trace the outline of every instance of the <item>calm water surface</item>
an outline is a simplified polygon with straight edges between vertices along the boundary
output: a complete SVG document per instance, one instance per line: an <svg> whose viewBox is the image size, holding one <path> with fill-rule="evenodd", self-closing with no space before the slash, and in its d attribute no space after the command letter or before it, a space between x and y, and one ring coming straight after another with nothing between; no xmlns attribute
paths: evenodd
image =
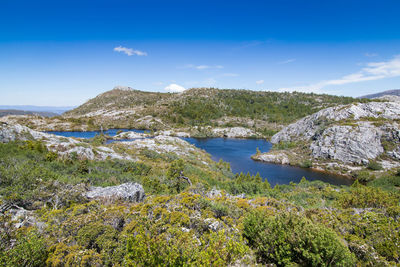
<svg viewBox="0 0 400 267"><path fill-rule="evenodd" d="M282 184L288 184L292 182L298 183L303 176L308 180L319 180L336 185L349 185L353 182L346 177L315 171L309 169L297 167L253 161L250 157L256 153L257 146L261 152L268 152L272 146L270 142L260 139L238 139L216 138L199 139L195 138L182 138L197 147L206 151L211 155L213 160L218 161L221 159L230 163L233 173L248 172L253 175L258 172L262 178L267 178L271 185ZM100 131L91 131L89 132L47 132L67 137L92 138ZM113 137L119 130L126 131L133 131L143 133L144 130L112 129L103 132Z"/></svg>

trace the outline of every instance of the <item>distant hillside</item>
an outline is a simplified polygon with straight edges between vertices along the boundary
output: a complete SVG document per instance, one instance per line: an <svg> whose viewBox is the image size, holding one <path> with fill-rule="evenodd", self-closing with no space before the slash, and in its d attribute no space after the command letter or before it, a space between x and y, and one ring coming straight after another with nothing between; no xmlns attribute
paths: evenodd
<svg viewBox="0 0 400 267"><path fill-rule="evenodd" d="M346 104L365 100L328 95L309 94L297 92L289 93L227 89L203 88L195 88L179 93L168 93L146 92L137 90L117 88L99 95L80 106L64 114L65 117L92 118L91 123L96 124L100 123L108 127L172 128L186 126L209 125L258 127L271 128L266 124L285 125L324 108L340 104Z"/></svg>
<svg viewBox="0 0 400 267"><path fill-rule="evenodd" d="M392 90L389 90L378 93L366 95L360 97L360 98L364 98L371 99L377 98L388 95L400 96L400 89L396 89Z"/></svg>
<svg viewBox="0 0 400 267"><path fill-rule="evenodd" d="M0 109L0 117L1 117L9 115L36 115L46 117L51 117L58 116L59 114L52 112L41 112L29 111L10 109Z"/></svg>
<svg viewBox="0 0 400 267"><path fill-rule="evenodd" d="M32 112L42 112L55 113L59 115L65 112L74 108L76 107L74 106L64 106L60 107L54 106L41 106L23 105L0 105L0 109L3 110L14 110Z"/></svg>

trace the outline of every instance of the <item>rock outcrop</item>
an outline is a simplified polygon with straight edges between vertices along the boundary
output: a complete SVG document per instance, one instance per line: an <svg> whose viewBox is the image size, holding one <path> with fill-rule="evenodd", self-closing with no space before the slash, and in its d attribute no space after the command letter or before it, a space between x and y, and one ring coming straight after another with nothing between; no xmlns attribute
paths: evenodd
<svg viewBox="0 0 400 267"><path fill-rule="evenodd" d="M129 132L123 132L118 134L113 137L113 139L119 140L124 139L141 139L146 138L150 135L144 133L140 133L132 131L127 131Z"/></svg>
<svg viewBox="0 0 400 267"><path fill-rule="evenodd" d="M106 199L112 199L110 200L118 199L135 202L142 202L145 197L145 193L143 187L137 183L133 183L125 183L117 186L101 187L93 187L84 195L91 199L95 198Z"/></svg>
<svg viewBox="0 0 400 267"><path fill-rule="evenodd" d="M381 140L383 134L382 130L367 122L360 122L355 126L339 125L335 125L327 129L311 143L310 147L314 158L335 159L347 163L367 164L370 159L374 159L384 152L384 149L382 145Z"/></svg>
<svg viewBox="0 0 400 267"><path fill-rule="evenodd" d="M218 136L230 138L246 138L254 136L258 136L257 135L253 130L247 128L241 127L233 127L229 128L216 128L212 129L213 134L217 135Z"/></svg>
<svg viewBox="0 0 400 267"><path fill-rule="evenodd" d="M181 139L177 137L159 135L153 138L143 139L139 139L132 141L124 142L120 144L122 144L129 147L133 147L139 149L146 149L154 151L158 153L170 153L172 152L178 155L182 156L186 156L193 152L197 151L196 147Z"/></svg>
<svg viewBox="0 0 400 267"><path fill-rule="evenodd" d="M349 120L353 121L366 120L386 120L391 121L400 119L400 103L394 102L371 102L369 103L360 103L342 106L338 106L325 109L299 120L296 122L286 127L276 134L271 139L271 143L278 143L281 141L308 140L315 137L332 124L336 122Z"/></svg>
<svg viewBox="0 0 400 267"><path fill-rule="evenodd" d="M348 164L365 165L369 162L384 154L396 161L400 159L400 125L398 122L400 119L400 102L368 102L328 108L306 117L288 126L272 137L271 142L275 144L288 142L305 144L309 148L311 159L318 160L332 160ZM285 156L279 157L276 151L271 153L262 154L257 157L258 159L270 162L275 162L286 161ZM384 166L396 166L399 164L393 163L392 165L388 163Z"/></svg>
<svg viewBox="0 0 400 267"><path fill-rule="evenodd" d="M281 164L289 164L290 162L290 161L287 155L283 153L277 152L279 153L275 153L271 152L273 153L265 153L252 156L253 159L270 163Z"/></svg>
<svg viewBox="0 0 400 267"><path fill-rule="evenodd" d="M68 156L73 154L82 159L99 160L104 160L108 158L115 159L120 159L133 160L130 156L117 153L110 147L94 147L78 139L58 136L51 134L35 131L27 127L16 124L12 125L3 122L0 126L0 142L5 143L18 140L26 141L27 140L33 140L42 141L49 151L57 152L61 156Z"/></svg>

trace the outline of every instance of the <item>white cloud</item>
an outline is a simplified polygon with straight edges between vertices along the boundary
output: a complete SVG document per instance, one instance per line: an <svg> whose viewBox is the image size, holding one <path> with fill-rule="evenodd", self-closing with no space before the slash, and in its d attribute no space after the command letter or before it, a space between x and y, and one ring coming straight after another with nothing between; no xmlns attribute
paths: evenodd
<svg viewBox="0 0 400 267"><path fill-rule="evenodd" d="M177 84L171 84L169 85L163 89L169 92L182 92L186 90L185 88Z"/></svg>
<svg viewBox="0 0 400 267"><path fill-rule="evenodd" d="M300 86L288 88L280 88L279 91L295 91L312 92L316 92L323 88L327 86L334 85L341 85L360 82L378 80L386 78L396 77L400 76L400 55L397 55L392 59L388 61L367 63L366 66L357 72L352 74L346 75L338 79L328 80L305 86Z"/></svg>
<svg viewBox="0 0 400 267"><path fill-rule="evenodd" d="M259 80L254 83L258 84L263 84L264 82L264 80Z"/></svg>
<svg viewBox="0 0 400 267"><path fill-rule="evenodd" d="M197 65L189 64L184 67L184 68L188 68L200 70L209 69L220 69L224 68L223 66L219 65L213 65L215 66L207 65Z"/></svg>
<svg viewBox="0 0 400 267"><path fill-rule="evenodd" d="M135 55L140 56L147 56L147 53L142 51L131 49L133 48L128 48L120 46L116 47L113 50L117 52L120 52L124 53L129 56Z"/></svg>
<svg viewBox="0 0 400 267"><path fill-rule="evenodd" d="M296 61L296 59L292 58L293 59L288 59L284 61L278 62L278 64L286 64Z"/></svg>

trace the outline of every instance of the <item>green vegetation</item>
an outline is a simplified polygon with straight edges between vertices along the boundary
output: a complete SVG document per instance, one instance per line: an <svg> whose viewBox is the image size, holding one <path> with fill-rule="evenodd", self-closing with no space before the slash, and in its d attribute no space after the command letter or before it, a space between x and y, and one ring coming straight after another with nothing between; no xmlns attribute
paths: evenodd
<svg viewBox="0 0 400 267"><path fill-rule="evenodd" d="M372 161L368 164L367 168L371 170L381 170L383 169L381 164L375 161Z"/></svg>
<svg viewBox="0 0 400 267"><path fill-rule="evenodd" d="M0 266L210 266L272 264L280 266L379 266L400 264L400 218L400 177L396 172L372 180L364 179L362 184L357 181L350 187L337 187L317 181L311 182L304 179L298 184L280 185L273 188L258 175L243 174L233 175L227 162L213 162L200 155L208 164L199 163L197 157L155 152L150 150L126 151L139 159L135 162L119 160L92 161L73 157L61 157L47 150L40 141L0 143ZM145 187L146 199L141 204L126 201L94 200L90 201L81 194L90 186L104 186L120 184L129 181L141 183ZM30 219L16 218L12 209L25 211ZM212 196L208 193L213 189L218 191ZM183 176L190 179L191 183L186 181ZM17 222L21 227L15 228Z"/></svg>
<svg viewBox="0 0 400 267"><path fill-rule="evenodd" d="M259 261L263 263L274 263L280 266L286 266L296 264L303 266L322 266L326 265L339 266L354 266L354 257L333 230L329 229L322 225L317 223L313 223L306 218L301 217L293 213L284 213L274 216L268 216L268 213L262 212L252 212L245 218L244 225L244 235L248 240L251 247L255 249Z"/></svg>
<svg viewBox="0 0 400 267"><path fill-rule="evenodd" d="M125 90L115 89L104 93L92 99L75 109L66 113L67 116L76 116L68 120L74 120L78 119L82 122L86 122L91 128L102 125L108 128L133 128L162 129L167 125L173 128L193 126L222 126L227 127L240 126L248 128L253 128L265 136L271 136L279 130L279 125L285 125L321 109L338 104L348 104L354 102L364 102L370 100L326 95L309 94L297 92L291 93L265 92L245 90L205 88L197 88L188 90L180 94L145 92L134 90ZM135 110L135 115L128 113L115 118L99 117L95 115L89 119L80 116L99 110L103 111L128 110ZM139 121L146 116L147 122ZM163 123L156 121L160 118Z"/></svg>

